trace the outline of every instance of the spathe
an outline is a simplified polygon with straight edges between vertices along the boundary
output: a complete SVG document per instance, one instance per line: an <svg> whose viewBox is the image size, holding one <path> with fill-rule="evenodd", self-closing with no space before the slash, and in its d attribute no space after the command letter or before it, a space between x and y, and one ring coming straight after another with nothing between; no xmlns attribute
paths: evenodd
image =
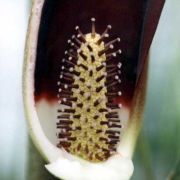
<svg viewBox="0 0 180 180"><path fill-rule="evenodd" d="M57 100L56 93L56 86L58 74L58 68L61 64L62 55L65 48L65 44L68 37L73 33L74 25L78 24L85 32L89 30L87 19L95 16L99 23L96 30L101 32L106 24L111 23L114 30L112 36L120 35L122 40L123 60L123 81L122 90L125 92L122 100L127 110L126 117L128 121L124 135L117 151L121 152L122 162L124 158L131 158L140 126L141 122L145 99L147 76L148 62L146 61L149 48L155 32L164 1L146 0L132 1L118 1L120 0L106 1L95 0L87 1L77 1L73 0L67 1L35 0L33 4L26 47L24 69L23 82L24 104L32 138L38 149L48 162L60 162L58 159L62 152L55 146L55 143L48 134L48 129L51 123L48 119L52 119L52 117L44 116L45 112L53 109L52 107ZM44 105L40 103L45 101Z"/></svg>

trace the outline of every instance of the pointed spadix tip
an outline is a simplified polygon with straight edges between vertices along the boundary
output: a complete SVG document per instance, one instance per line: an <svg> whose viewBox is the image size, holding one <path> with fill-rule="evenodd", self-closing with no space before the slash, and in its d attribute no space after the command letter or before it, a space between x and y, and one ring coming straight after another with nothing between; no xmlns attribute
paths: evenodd
<svg viewBox="0 0 180 180"><path fill-rule="evenodd" d="M95 22L96 20L93 16L91 19L92 22Z"/></svg>

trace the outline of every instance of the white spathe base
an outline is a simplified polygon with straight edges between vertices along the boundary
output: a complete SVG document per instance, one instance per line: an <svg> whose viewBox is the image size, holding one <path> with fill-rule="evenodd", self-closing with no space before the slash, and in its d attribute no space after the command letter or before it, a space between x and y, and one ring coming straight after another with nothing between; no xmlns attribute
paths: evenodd
<svg viewBox="0 0 180 180"><path fill-rule="evenodd" d="M72 156L67 153L66 152L66 156L62 156L56 161L49 164L45 166L50 173L59 178L61 178L65 180L129 180L131 177L133 173L134 167L131 159L124 157L119 154L114 155L105 162L99 163L91 163L83 160L79 160Z"/></svg>

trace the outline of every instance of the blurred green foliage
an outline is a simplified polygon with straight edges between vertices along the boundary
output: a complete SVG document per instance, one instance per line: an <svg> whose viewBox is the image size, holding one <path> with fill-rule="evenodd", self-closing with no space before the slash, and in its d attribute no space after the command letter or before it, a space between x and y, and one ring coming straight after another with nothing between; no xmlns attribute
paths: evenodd
<svg viewBox="0 0 180 180"><path fill-rule="evenodd" d="M177 163L178 159L180 160L180 113L179 109L180 105L180 38L179 30L180 26L180 1L176 0L167 0L162 15L159 26L152 45L150 56L150 64L148 88L147 101L142 131L138 142L134 158L135 166L135 173L132 179L135 180L164 180L169 176L170 172L179 171L180 167ZM180 177L172 178L173 179L180 179Z"/></svg>

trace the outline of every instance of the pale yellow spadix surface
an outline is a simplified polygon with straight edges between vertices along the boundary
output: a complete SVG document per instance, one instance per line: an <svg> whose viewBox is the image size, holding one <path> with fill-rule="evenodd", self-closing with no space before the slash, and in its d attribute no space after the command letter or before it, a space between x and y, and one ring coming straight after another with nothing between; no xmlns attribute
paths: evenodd
<svg viewBox="0 0 180 180"><path fill-rule="evenodd" d="M96 42L100 39L100 35L96 34L93 39L91 34L85 35L86 43L82 43L82 44L79 50L88 58L85 60L78 54L78 60L77 65L73 68L78 72L80 72L80 76L78 77L74 75L74 80L75 78L74 84L80 85L78 89L73 89L73 97L77 98L77 102L74 103L75 114L79 114L82 116L79 118L73 118L72 128L81 127L81 130L72 131L71 137L77 137L76 141L72 141L69 149L70 153L78 156L86 160L95 162L107 159L105 152L101 150L105 148L108 152L108 146L105 141L100 141L99 138L102 137L108 139L108 135L105 133L108 128L108 125L100 125L101 121L107 121L107 118L105 117L105 113L99 112L100 109L106 109L107 97L106 98L107 89L105 85L106 79L107 78L103 78L100 82L96 82L97 78L102 76L102 75L106 74L106 67L103 67L99 72L95 69L103 64L102 63L106 61L106 57L104 53L101 57L97 54L101 51L105 49L103 41L99 46ZM100 87L101 85L103 88L100 92L96 92L96 88ZM101 100L97 106L94 106L94 101ZM83 67L79 66L81 64L85 66L89 69L87 70L83 69ZM75 106L78 104L83 104L83 108ZM88 49L87 44L92 48L92 52ZM95 61L93 63L91 55L95 56L94 57ZM102 133L97 133L96 130L102 130ZM80 77L84 79L84 82L80 81ZM100 116L96 119L93 119L96 115ZM90 71L94 74L90 77ZM82 96L80 92L85 92ZM95 157L98 155L99 159ZM89 109L89 112L86 110Z"/></svg>

